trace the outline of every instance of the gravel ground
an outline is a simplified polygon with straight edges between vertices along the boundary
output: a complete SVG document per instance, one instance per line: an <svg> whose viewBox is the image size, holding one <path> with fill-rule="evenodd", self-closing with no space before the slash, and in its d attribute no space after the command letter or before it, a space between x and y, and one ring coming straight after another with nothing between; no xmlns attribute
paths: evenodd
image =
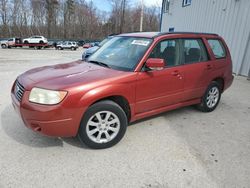
<svg viewBox="0 0 250 188"><path fill-rule="evenodd" d="M192 187L203 188L208 187L243 188L250 187L250 96L250 82L242 77L236 77L232 87L223 94L221 102L217 109L211 113L202 113L191 107L182 108L134 123L130 125L124 138L119 144L111 148L103 150L92 150L81 146L75 138L53 138L45 137L33 132L25 127L11 106L10 91L11 86L17 75L31 68L40 66L68 62L81 58L82 50L70 51L19 49L0 49L0 81L1 85L0 98L0 188L13 187L24 188L35 187L79 187L83 188L94 187L112 187L167 188Z"/></svg>

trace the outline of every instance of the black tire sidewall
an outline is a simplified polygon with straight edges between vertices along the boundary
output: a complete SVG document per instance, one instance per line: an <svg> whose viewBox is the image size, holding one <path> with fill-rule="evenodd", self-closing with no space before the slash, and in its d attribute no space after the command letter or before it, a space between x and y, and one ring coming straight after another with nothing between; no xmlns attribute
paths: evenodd
<svg viewBox="0 0 250 188"><path fill-rule="evenodd" d="M221 95L221 89L220 85L216 82L212 82L208 87L205 93L202 98L202 103L200 105L200 109L205 112L211 112L215 110L215 109L218 105L220 101ZM215 106L211 108L210 109L207 105L207 101L206 103L207 96L212 87L217 87L217 88L219 92L219 98Z"/></svg>
<svg viewBox="0 0 250 188"><path fill-rule="evenodd" d="M125 134L127 128L128 122L127 117L125 113L121 107L119 105L112 101L105 100L97 103L89 107L89 108L85 113L82 119L78 133L78 137L80 140L82 142L89 147L95 149L103 149L111 147L116 144L122 139ZM100 111L110 111L117 115L120 121L120 128L119 132L115 138L109 142L105 143L96 143L91 140L87 135L86 131L86 127L88 120L96 113Z"/></svg>

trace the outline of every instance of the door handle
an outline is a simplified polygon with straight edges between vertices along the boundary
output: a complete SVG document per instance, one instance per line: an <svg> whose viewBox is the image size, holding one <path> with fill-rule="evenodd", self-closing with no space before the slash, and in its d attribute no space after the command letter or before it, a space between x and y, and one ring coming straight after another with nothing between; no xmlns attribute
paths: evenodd
<svg viewBox="0 0 250 188"><path fill-rule="evenodd" d="M212 65L208 64L207 67L208 70L212 69Z"/></svg>
<svg viewBox="0 0 250 188"><path fill-rule="evenodd" d="M174 70L171 74L171 75L176 76L180 75L179 71L177 69L175 72Z"/></svg>

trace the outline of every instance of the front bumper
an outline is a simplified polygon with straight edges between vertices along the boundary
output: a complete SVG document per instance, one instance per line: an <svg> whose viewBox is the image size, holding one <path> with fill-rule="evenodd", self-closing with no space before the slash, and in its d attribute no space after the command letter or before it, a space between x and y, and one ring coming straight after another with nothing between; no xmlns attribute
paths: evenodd
<svg viewBox="0 0 250 188"><path fill-rule="evenodd" d="M62 105L63 104L54 105L48 106L50 105L41 105L28 102L29 91L25 91L23 96L21 102L17 100L13 92L11 93L12 103L14 108L21 118L26 126L34 131L38 132L44 135L50 136L61 137L72 137L77 135L78 130L82 116L82 111Z"/></svg>

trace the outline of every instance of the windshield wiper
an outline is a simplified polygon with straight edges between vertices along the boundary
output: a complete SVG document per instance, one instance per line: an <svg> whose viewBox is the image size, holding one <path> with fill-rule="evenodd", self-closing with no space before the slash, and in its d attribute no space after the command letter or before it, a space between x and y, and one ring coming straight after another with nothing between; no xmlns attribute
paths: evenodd
<svg viewBox="0 0 250 188"><path fill-rule="evenodd" d="M98 61L92 61L92 60L87 62L95 64L109 68L112 68L110 66L102 62Z"/></svg>

